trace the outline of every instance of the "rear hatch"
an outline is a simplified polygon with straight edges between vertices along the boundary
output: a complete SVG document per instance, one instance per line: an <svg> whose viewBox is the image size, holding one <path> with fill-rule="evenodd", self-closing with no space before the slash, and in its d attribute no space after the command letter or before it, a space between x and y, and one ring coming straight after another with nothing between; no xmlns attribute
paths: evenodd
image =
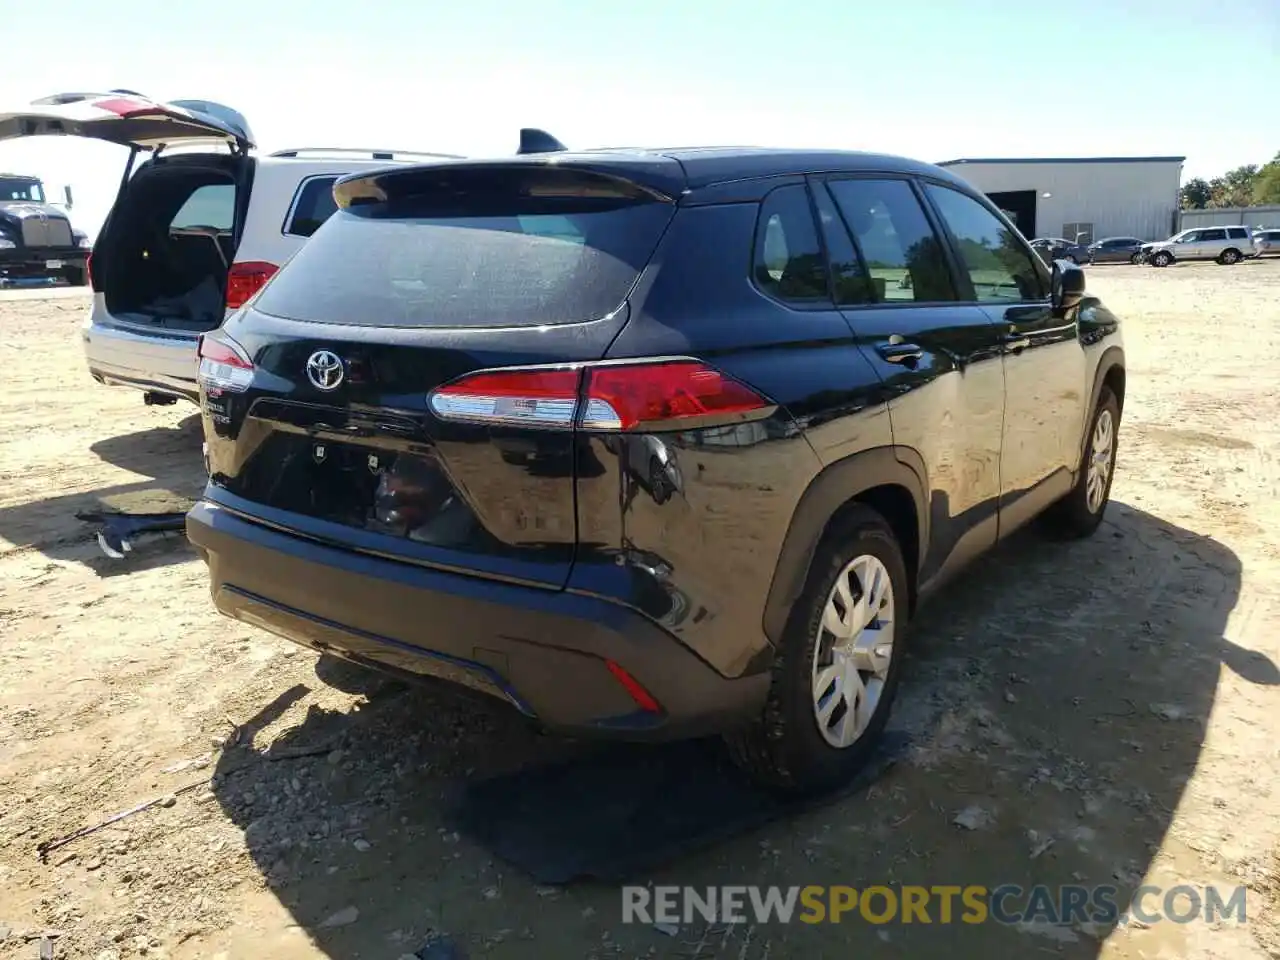
<svg viewBox="0 0 1280 960"><path fill-rule="evenodd" d="M575 476L580 469L574 430L581 362L599 360L626 322L626 304L673 216L679 167L669 160L624 169L606 160L551 163L545 159L403 168L343 179L334 189L340 209L248 305L202 341L200 381L211 481L207 497L250 517L309 537L368 553L558 589L568 578L576 547Z"/></svg>
<svg viewBox="0 0 1280 960"><path fill-rule="evenodd" d="M244 155L253 145L253 136L244 116L227 106L207 100L183 100L161 103L125 90L95 93L71 92L43 98L25 107L0 113L0 140L37 136L78 136L130 147L117 199L95 243L91 282L95 291L104 294L106 308L114 321L193 334L216 327L225 316L228 271L237 246L252 162ZM169 147L208 146L196 155L160 156ZM132 175L140 152L152 158Z"/></svg>

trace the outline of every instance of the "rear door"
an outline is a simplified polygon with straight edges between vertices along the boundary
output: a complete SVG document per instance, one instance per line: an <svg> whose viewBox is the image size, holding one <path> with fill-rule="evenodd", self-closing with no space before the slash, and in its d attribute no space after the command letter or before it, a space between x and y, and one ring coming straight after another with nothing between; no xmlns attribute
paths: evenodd
<svg viewBox="0 0 1280 960"><path fill-rule="evenodd" d="M1222 228L1201 230L1196 245L1196 257L1201 258L1216 258L1226 247L1228 238L1226 229Z"/></svg>
<svg viewBox="0 0 1280 960"><path fill-rule="evenodd" d="M357 551L557 589L568 579L576 547L574 418L579 372L571 365L600 358L626 321L626 301L675 211L670 198L626 180L561 166L516 163L403 168L340 181L336 188L341 208L224 328L202 346L201 389L211 476L210 498L254 518ZM513 376L511 366L543 368Z"/></svg>
<svg viewBox="0 0 1280 960"><path fill-rule="evenodd" d="M1002 537L1068 491L1078 465L1086 405L1086 361L1074 314L1057 316L1049 301L1049 273L1036 259L1013 227L976 198L951 187L930 182L924 191L944 225L955 256L962 266L962 297L976 304L995 324L1003 354L1005 388L1000 488L1000 528Z"/></svg>
<svg viewBox="0 0 1280 960"><path fill-rule="evenodd" d="M1004 389L998 328L978 306L961 302L953 270L939 232L911 180L887 176L830 177L814 191L828 241L837 293L847 319L891 396L889 407L895 445L915 452L922 462L929 494L929 549L920 569L922 582L971 558L996 540Z"/></svg>

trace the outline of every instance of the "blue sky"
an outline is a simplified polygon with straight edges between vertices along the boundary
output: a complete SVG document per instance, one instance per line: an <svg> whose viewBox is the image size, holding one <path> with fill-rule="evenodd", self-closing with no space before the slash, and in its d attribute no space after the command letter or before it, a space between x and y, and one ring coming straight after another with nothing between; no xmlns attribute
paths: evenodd
<svg viewBox="0 0 1280 960"><path fill-rule="evenodd" d="M966 0L814 0L791 4L681 0L618 3L614 0L368 0L364 3L286 0L156 3L152 0L58 0L55 16L4 16L0 109L59 91L128 88L158 99L201 98L225 102L246 114L263 149L303 145L392 147L476 154L510 153L521 125L543 126L571 146L732 144L869 149L936 161L968 156L1186 155L1185 176L1212 176L1238 164L1267 162L1280 147L1280 4L1275 1L1138 0ZM45 138L0 144L0 170L40 174L54 195L71 183L76 197L75 223L93 232L112 202L125 155L121 148L71 139Z"/></svg>

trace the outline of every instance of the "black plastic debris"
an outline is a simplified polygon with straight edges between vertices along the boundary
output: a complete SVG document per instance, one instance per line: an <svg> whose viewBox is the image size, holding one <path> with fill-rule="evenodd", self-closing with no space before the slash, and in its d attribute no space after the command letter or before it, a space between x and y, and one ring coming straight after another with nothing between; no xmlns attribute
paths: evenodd
<svg viewBox="0 0 1280 960"><path fill-rule="evenodd" d="M150 514L100 513L85 512L76 514L77 519L98 525L97 537L100 548L109 558L122 559L142 541L168 536L185 531L186 511Z"/></svg>

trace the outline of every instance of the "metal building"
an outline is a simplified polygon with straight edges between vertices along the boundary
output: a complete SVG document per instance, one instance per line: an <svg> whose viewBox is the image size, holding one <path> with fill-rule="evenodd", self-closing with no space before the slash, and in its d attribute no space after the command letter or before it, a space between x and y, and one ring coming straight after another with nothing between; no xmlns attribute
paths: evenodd
<svg viewBox="0 0 1280 960"><path fill-rule="evenodd" d="M1146 240L1166 239L1178 229L1179 190L1184 156L1154 157L1039 158L957 159L938 164L966 179L1008 214L1027 238L1060 237L1083 243L1112 236L1131 236Z"/></svg>

